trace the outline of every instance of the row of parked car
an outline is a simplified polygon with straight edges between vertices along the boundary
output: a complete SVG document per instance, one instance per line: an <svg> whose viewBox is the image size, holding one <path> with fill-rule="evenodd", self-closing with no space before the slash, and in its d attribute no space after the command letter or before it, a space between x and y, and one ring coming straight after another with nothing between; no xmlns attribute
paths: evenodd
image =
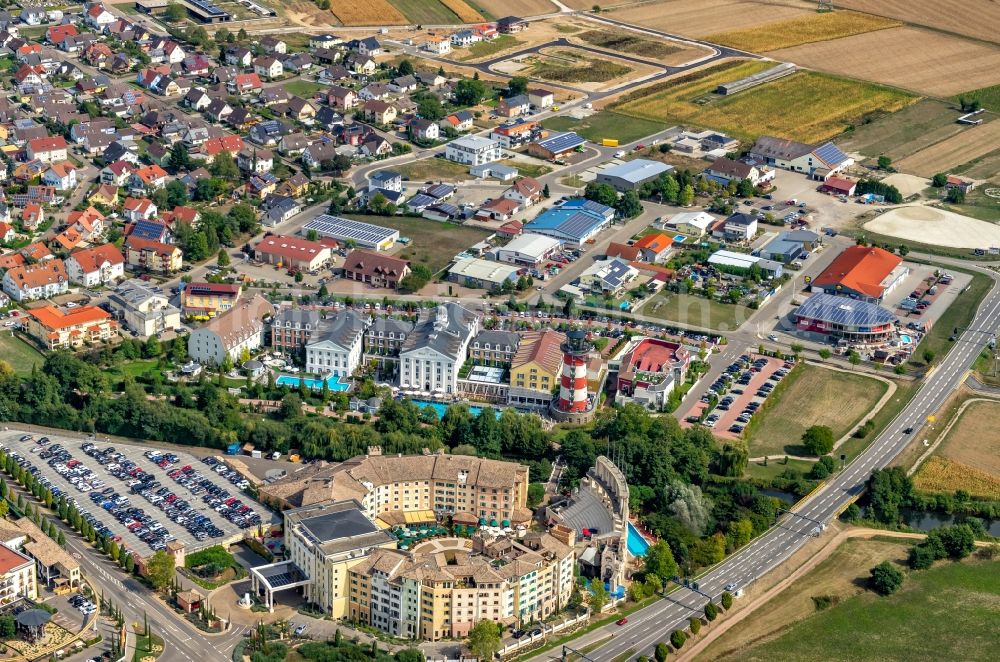
<svg viewBox="0 0 1000 662"><path fill-rule="evenodd" d="M83 450L94 458L129 486L131 494L141 496L162 511L169 520L183 527L198 541L221 537L225 533L206 516L193 512L191 504L158 481L153 474L142 469L112 446L102 449L91 443L83 444ZM156 550L164 548L166 543L174 538L159 523L155 521L140 508L128 507L129 497L115 494L96 493L91 495L92 500L121 521L134 533ZM158 463L166 460L166 466L178 463L177 455L154 453L153 459L147 451L146 457ZM136 520L131 522L121 519L133 516Z"/></svg>
<svg viewBox="0 0 1000 662"><path fill-rule="evenodd" d="M748 355L744 354L736 361L728 366L725 373L716 380L702 399L709 403L713 395L718 398L717 411L729 411L736 402L736 398L745 393L743 387L748 386L756 373L760 372L769 365L767 359L761 358L754 360ZM769 396L778 382L785 377L795 364L786 361L782 367L776 370L768 376L768 381L760 385L755 394L758 399L752 399L746 403L742 412L728 429L730 433L740 434ZM721 417L719 413L712 413L703 421L706 426L712 428L717 424Z"/></svg>
<svg viewBox="0 0 1000 662"><path fill-rule="evenodd" d="M262 520L260 515L236 496L230 494L227 490L218 486L202 473L189 465L168 474L173 478L193 491L202 495L202 501L226 519L242 529L246 529L260 524ZM236 473L224 463L213 457L207 457L202 460L218 474L225 477L230 472ZM235 485L248 482L241 478Z"/></svg>
<svg viewBox="0 0 1000 662"><path fill-rule="evenodd" d="M69 603L80 611L85 615L89 615L97 611L97 606L89 599L79 594L75 594L68 599Z"/></svg>

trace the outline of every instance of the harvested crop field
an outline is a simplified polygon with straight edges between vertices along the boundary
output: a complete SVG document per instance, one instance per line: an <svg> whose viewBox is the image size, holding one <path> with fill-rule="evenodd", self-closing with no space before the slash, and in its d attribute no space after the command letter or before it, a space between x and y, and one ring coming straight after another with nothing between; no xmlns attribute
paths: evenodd
<svg viewBox="0 0 1000 662"><path fill-rule="evenodd" d="M632 68L612 59L599 59L585 52L565 49L546 49L536 57L525 60L531 63L529 72L533 77L555 82L574 83L605 82L622 77L632 72Z"/></svg>
<svg viewBox="0 0 1000 662"><path fill-rule="evenodd" d="M658 39L644 36L640 33L623 30L603 29L584 32L575 36L590 45L595 47L651 59L670 65L682 64L710 54L709 50L663 39Z"/></svg>
<svg viewBox="0 0 1000 662"><path fill-rule="evenodd" d="M1000 4L993 0L880 0L876 2L869 0L836 0L836 6L898 19L908 23L927 26L935 29L993 42L1000 43Z"/></svg>
<svg viewBox="0 0 1000 662"><path fill-rule="evenodd" d="M511 15L526 17L551 13L557 10L555 5L548 0L474 0L475 5L495 17L501 17Z"/></svg>
<svg viewBox="0 0 1000 662"><path fill-rule="evenodd" d="M959 490L963 490L975 498L994 500L1000 499L1000 477L972 466L941 457L931 456L920 468L914 476L914 487L918 490L929 493L950 495Z"/></svg>
<svg viewBox="0 0 1000 662"><path fill-rule="evenodd" d="M995 150L1000 143L1000 121L992 121L963 131L951 137L929 146L893 164L899 170L925 176L931 176L938 172L944 172L983 156Z"/></svg>
<svg viewBox="0 0 1000 662"><path fill-rule="evenodd" d="M485 17L474 8L468 4L463 0L440 0L441 3L455 14L462 22L471 23L484 20Z"/></svg>
<svg viewBox="0 0 1000 662"><path fill-rule="evenodd" d="M632 7L627 6L609 11L608 15L613 19L685 36L701 37L719 32L745 29L806 14L815 14L816 2L797 2L793 0L780 5L739 0L674 0Z"/></svg>
<svg viewBox="0 0 1000 662"><path fill-rule="evenodd" d="M944 210L925 206L906 206L889 210L863 225L865 229L875 233L924 244L955 248L969 249L1000 246L1000 225L972 218Z"/></svg>
<svg viewBox="0 0 1000 662"><path fill-rule="evenodd" d="M877 112L893 112L913 102L916 98L904 92L869 83L844 79L813 72L802 72L728 97L719 97L713 93L719 84L736 80L770 68L774 63L758 61L725 63L626 95L610 107L617 112L650 120L701 126L730 133L739 139L752 140L763 134L778 135L807 143L818 142L834 137L865 116ZM788 108L796 108L795 114L787 112Z"/></svg>
<svg viewBox="0 0 1000 662"><path fill-rule="evenodd" d="M935 96L949 96L968 90L1000 83L1000 48L972 42L961 38L910 27L900 27L828 41L771 51L768 56L820 70L865 80L871 80Z"/></svg>
<svg viewBox="0 0 1000 662"><path fill-rule="evenodd" d="M405 25L410 21L387 0L331 0L331 11L344 26L359 25Z"/></svg>
<svg viewBox="0 0 1000 662"><path fill-rule="evenodd" d="M409 23L438 25L443 24L450 24L480 20L481 18L463 19L441 0L388 0L407 18ZM449 1L448 5L454 4L465 8L462 10L478 17L479 15L461 0Z"/></svg>
<svg viewBox="0 0 1000 662"><path fill-rule="evenodd" d="M953 104L933 99L923 99L893 114L877 118L870 122L857 126L838 140L838 146L849 153L859 153L868 157L875 157L884 154L897 161L918 151L970 128L956 123L958 112Z"/></svg>
<svg viewBox="0 0 1000 662"><path fill-rule="evenodd" d="M763 52L846 37L903 25L898 20L847 11L838 11L796 17L757 26L751 29L744 29L713 34L706 37L707 41L753 52Z"/></svg>
<svg viewBox="0 0 1000 662"><path fill-rule="evenodd" d="M1000 403L989 401L975 401L966 405L958 420L939 447L937 453L948 459L973 467L991 474L1000 480L1000 428L996 425L1000 417Z"/></svg>

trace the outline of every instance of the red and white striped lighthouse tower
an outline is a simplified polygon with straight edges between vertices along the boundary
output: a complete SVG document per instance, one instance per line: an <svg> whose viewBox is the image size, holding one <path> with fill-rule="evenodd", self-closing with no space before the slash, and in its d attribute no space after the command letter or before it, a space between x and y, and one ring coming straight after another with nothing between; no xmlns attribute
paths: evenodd
<svg viewBox="0 0 1000 662"><path fill-rule="evenodd" d="M581 413L587 411L592 407L588 400L587 377L587 360L592 347L586 336L586 332L582 330L572 330L567 333L566 340L559 346L563 354L563 365L560 390L557 406L558 410L568 413Z"/></svg>

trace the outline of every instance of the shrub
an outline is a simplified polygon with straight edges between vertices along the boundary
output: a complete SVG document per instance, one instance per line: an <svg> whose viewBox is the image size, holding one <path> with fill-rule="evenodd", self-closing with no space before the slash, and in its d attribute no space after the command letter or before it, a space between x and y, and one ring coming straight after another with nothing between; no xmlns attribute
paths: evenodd
<svg viewBox="0 0 1000 662"><path fill-rule="evenodd" d="M916 570L929 568L937 558L933 549L929 546L922 544L910 548L907 561L910 568Z"/></svg>
<svg viewBox="0 0 1000 662"><path fill-rule="evenodd" d="M700 618L692 617L689 622L692 635L697 635L700 631L702 624Z"/></svg>
<svg viewBox="0 0 1000 662"><path fill-rule="evenodd" d="M822 595L820 596L812 596L811 598L817 611L821 611L826 609L831 606L835 605L839 600L838 596L830 595Z"/></svg>
<svg viewBox="0 0 1000 662"><path fill-rule="evenodd" d="M667 659L669 652L669 647L663 642L659 642L656 646L654 653L654 659L658 662L663 662Z"/></svg>
<svg viewBox="0 0 1000 662"><path fill-rule="evenodd" d="M904 574L889 561L884 561L871 569L871 577L870 582L873 589L876 593L885 596L890 595L900 588L904 579Z"/></svg>

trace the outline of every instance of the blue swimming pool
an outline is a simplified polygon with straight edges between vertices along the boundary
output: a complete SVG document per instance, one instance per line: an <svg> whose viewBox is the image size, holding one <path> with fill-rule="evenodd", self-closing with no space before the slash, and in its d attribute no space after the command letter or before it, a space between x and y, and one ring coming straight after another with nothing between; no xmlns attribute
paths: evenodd
<svg viewBox="0 0 1000 662"><path fill-rule="evenodd" d="M443 418L449 405L445 403L436 402L423 400L411 399L412 402L422 409L426 407L429 407L435 411L439 419ZM469 405L468 407L470 412L473 416L478 416L482 409L481 407ZM499 419L500 413L500 409L495 409L495 414Z"/></svg>
<svg viewBox="0 0 1000 662"><path fill-rule="evenodd" d="M275 383L280 386L287 386L296 388L300 385L300 380L304 380L305 385L312 390L322 390L323 380L312 378L302 378L289 375L279 375ZM341 381L340 377L332 374L326 381L328 389L335 392L339 392L348 390L350 386L349 382Z"/></svg>
<svg viewBox="0 0 1000 662"><path fill-rule="evenodd" d="M628 553L635 557L644 557L650 545L650 544L630 522L628 523L627 542Z"/></svg>
<svg viewBox="0 0 1000 662"><path fill-rule="evenodd" d="M901 334L900 337L902 343L907 344L912 344L912 337L906 334Z"/></svg>
<svg viewBox="0 0 1000 662"><path fill-rule="evenodd" d="M673 237L673 242L678 243L684 243L687 237L683 234L678 234Z"/></svg>

